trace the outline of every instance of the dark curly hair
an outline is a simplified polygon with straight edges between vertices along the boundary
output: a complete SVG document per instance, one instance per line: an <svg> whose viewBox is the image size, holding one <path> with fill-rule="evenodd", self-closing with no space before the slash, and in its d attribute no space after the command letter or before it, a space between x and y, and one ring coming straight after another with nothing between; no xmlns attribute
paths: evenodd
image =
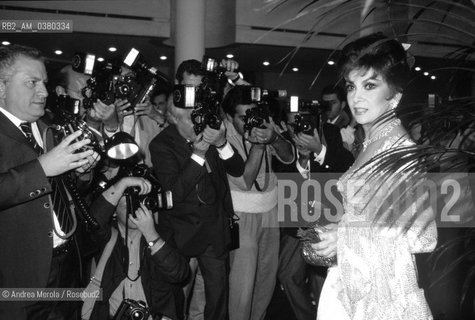
<svg viewBox="0 0 475 320"><path fill-rule="evenodd" d="M394 39L387 38L384 34L378 32L358 39L346 45L343 49L338 63L340 74L343 78L347 78L349 73L354 70L368 70L371 68L377 73L381 75L393 90L401 93L408 81L410 69L407 60L406 52L400 42Z"/></svg>
<svg viewBox="0 0 475 320"><path fill-rule="evenodd" d="M180 64L177 69L176 76L177 81L178 79L178 83L181 83L183 79L184 72L186 72L193 75L199 75L204 76L205 72L202 67L201 62L198 62L200 61L193 59L189 59L191 60L186 60L181 63Z"/></svg>

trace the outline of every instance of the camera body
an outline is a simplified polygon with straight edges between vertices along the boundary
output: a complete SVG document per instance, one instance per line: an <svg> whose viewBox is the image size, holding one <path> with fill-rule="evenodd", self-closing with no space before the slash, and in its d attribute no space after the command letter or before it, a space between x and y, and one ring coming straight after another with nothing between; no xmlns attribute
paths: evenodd
<svg viewBox="0 0 475 320"><path fill-rule="evenodd" d="M314 129L318 128L318 121L312 114L304 113L303 114L299 114L295 115L293 126L295 135L296 134L303 133L309 135L313 135L314 131Z"/></svg>
<svg viewBox="0 0 475 320"><path fill-rule="evenodd" d="M176 107L181 108L193 108L191 115L191 120L192 120L195 133L198 134L204 130L207 125L216 130L220 128L222 121L221 117L219 113L220 99L216 92L212 90L212 88L203 83L199 86L183 85L175 85L173 93L173 100Z"/></svg>
<svg viewBox="0 0 475 320"><path fill-rule="evenodd" d="M76 53L73 58L73 65L72 67L74 71L90 75L87 85L81 92L84 97L83 104L85 108L91 108L97 99L108 105L113 103L117 99L127 99L131 104L129 111L133 111L133 109L137 103L142 103L147 95L156 88L157 85L168 82L165 76L159 72L156 68L149 66L142 58L138 50L132 48L123 61L121 65L109 61L97 62L93 54L83 53ZM123 66L128 68L131 71L123 74Z"/></svg>
<svg viewBox="0 0 475 320"><path fill-rule="evenodd" d="M143 301L137 301L130 299L124 299L120 305L116 313L113 318L113 320L147 320L150 314L150 310Z"/></svg>
<svg viewBox="0 0 475 320"><path fill-rule="evenodd" d="M54 116L53 120L55 131L55 137L58 141L62 141L67 136L79 130L83 133L75 141L81 141L85 139L89 139L92 141L88 144L75 152L82 152L90 148L92 148L99 152L100 148L99 143L96 137L92 132L86 122L82 120L79 114L79 107L80 103L78 99L74 99L67 95L58 95L55 106L52 109Z"/></svg>
<svg viewBox="0 0 475 320"><path fill-rule="evenodd" d="M269 90L263 89L259 87L249 87L245 88L247 97L245 100L247 100L249 104L256 104L256 107L247 110L243 120L244 122L244 130L249 131L255 127L259 128L263 128L265 122L269 122L271 117L271 113L269 107L269 100L284 97L286 96L286 90Z"/></svg>
<svg viewBox="0 0 475 320"><path fill-rule="evenodd" d="M79 52L74 54L72 62L72 69L77 72L89 75L92 77L87 81L86 87L82 89L83 101L83 106L87 109L93 107L93 103L99 99L104 103L109 105L113 103L115 99L115 85L121 73L121 67L109 61L104 61L100 62L95 59L95 55L83 52Z"/></svg>
<svg viewBox="0 0 475 320"><path fill-rule="evenodd" d="M135 211L139 208L141 204L145 205L149 210L154 211L161 209L169 209L173 208L173 201L172 192L163 190L160 184L154 175L152 174L151 169L144 164L136 164L131 167L121 167L121 172L117 173L119 177L129 176L145 178L151 182L152 186L150 193L143 195L139 195L139 188L135 187L128 188L126 192L127 197L131 205L131 214L135 216Z"/></svg>
<svg viewBox="0 0 475 320"><path fill-rule="evenodd" d="M317 100L307 100L301 99L297 96L290 96L290 112L295 114L294 121L291 125L293 126L295 134L303 133L309 135L314 135L314 129L320 129L321 114L327 109L325 109L327 105L321 103Z"/></svg>
<svg viewBox="0 0 475 320"><path fill-rule="evenodd" d="M116 86L118 97L129 101L131 105L127 110L132 111L136 104L143 103L148 95L158 86L168 84L168 80L165 75L160 72L154 67L150 66L145 60L137 49L132 47L122 63L132 71L121 78Z"/></svg>
<svg viewBox="0 0 475 320"><path fill-rule="evenodd" d="M250 109L246 110L245 115L243 120L244 122L244 130L247 131L253 130L251 129L255 127L258 128L263 128L265 122L269 122L269 120L271 116L269 109L264 105L259 105Z"/></svg>

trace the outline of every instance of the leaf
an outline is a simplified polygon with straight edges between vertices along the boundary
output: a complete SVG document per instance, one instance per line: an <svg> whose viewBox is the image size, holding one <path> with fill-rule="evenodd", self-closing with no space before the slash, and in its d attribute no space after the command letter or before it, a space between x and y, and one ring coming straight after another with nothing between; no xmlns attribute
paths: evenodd
<svg viewBox="0 0 475 320"><path fill-rule="evenodd" d="M365 1L362 12L361 13L362 20L368 13L370 8L373 4L376 1L374 0L365 0Z"/></svg>

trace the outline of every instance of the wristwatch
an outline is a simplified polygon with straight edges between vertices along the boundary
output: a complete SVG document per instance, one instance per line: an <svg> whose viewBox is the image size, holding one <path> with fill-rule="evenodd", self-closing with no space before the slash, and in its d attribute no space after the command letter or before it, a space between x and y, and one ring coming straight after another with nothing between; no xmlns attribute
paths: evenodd
<svg viewBox="0 0 475 320"><path fill-rule="evenodd" d="M148 244L148 248L152 248L161 238L159 236L158 238L152 241L149 241Z"/></svg>

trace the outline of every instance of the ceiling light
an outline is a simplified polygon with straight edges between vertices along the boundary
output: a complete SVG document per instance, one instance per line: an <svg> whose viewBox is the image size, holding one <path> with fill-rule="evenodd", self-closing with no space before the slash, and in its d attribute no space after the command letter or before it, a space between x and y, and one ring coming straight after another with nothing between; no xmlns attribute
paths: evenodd
<svg viewBox="0 0 475 320"><path fill-rule="evenodd" d="M53 52L57 55L61 55L63 52L60 50L56 50Z"/></svg>
<svg viewBox="0 0 475 320"><path fill-rule="evenodd" d="M329 65L333 65L336 63L332 60L329 60L328 63Z"/></svg>
<svg viewBox="0 0 475 320"><path fill-rule="evenodd" d="M230 53L225 56L229 59L235 58L234 57L234 55Z"/></svg>
<svg viewBox="0 0 475 320"><path fill-rule="evenodd" d="M296 72L300 70L296 67L295 67L291 69L293 70L292 71Z"/></svg>
<svg viewBox="0 0 475 320"><path fill-rule="evenodd" d="M424 74L423 72L424 76L429 76L429 72L424 72Z"/></svg>
<svg viewBox="0 0 475 320"><path fill-rule="evenodd" d="M162 55L161 57L160 55L160 60L167 60L167 56Z"/></svg>
<svg viewBox="0 0 475 320"><path fill-rule="evenodd" d="M118 49L114 47L110 47L108 50L111 52L116 52L117 50Z"/></svg>
<svg viewBox="0 0 475 320"><path fill-rule="evenodd" d="M11 44L9 41L2 41L2 45L3 45L7 46Z"/></svg>
<svg viewBox="0 0 475 320"><path fill-rule="evenodd" d="M431 78L433 80L437 79L436 78L436 76L432 75Z"/></svg>
<svg viewBox="0 0 475 320"><path fill-rule="evenodd" d="M104 61L104 58L103 57L99 57L98 56L97 61L102 62Z"/></svg>
<svg viewBox="0 0 475 320"><path fill-rule="evenodd" d="M415 71L421 71L421 68L419 67L415 67Z"/></svg>
<svg viewBox="0 0 475 320"><path fill-rule="evenodd" d="M270 64L268 61L264 61L262 64L265 66L269 66Z"/></svg>

